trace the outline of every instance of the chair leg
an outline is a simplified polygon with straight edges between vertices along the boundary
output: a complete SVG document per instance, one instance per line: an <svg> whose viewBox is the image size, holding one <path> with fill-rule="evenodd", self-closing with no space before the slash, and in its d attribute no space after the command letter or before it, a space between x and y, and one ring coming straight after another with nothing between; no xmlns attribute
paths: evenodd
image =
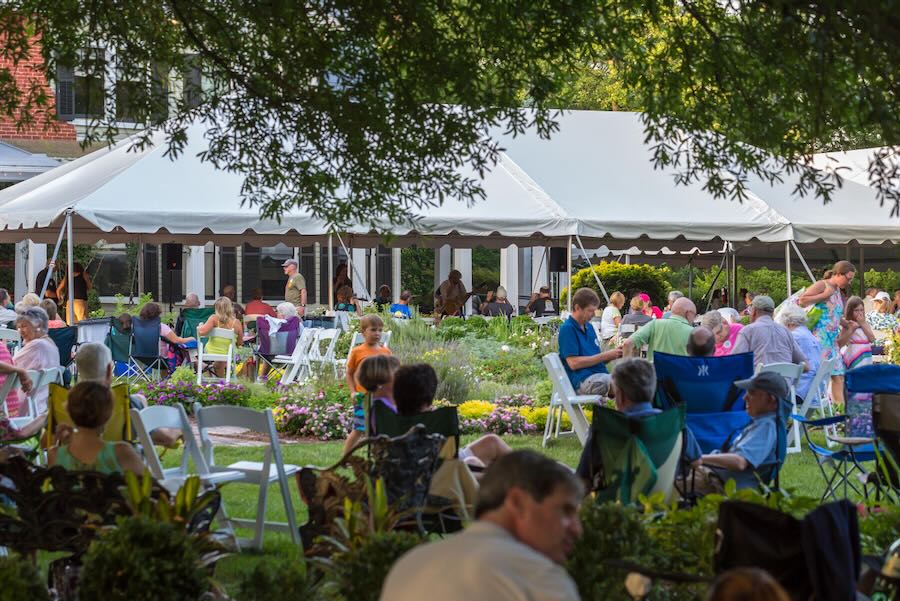
<svg viewBox="0 0 900 601"><path fill-rule="evenodd" d="M551 400L551 404L548 410L547 419L545 424L545 428L543 436L542 447L546 447L547 444L553 430L553 411L552 398Z"/></svg>
<svg viewBox="0 0 900 601"><path fill-rule="evenodd" d="M262 549L262 544L266 518L266 508L269 484L262 475L263 480L260 484L260 490L258 500L256 522L254 539L251 546L256 549Z"/></svg>
<svg viewBox="0 0 900 601"><path fill-rule="evenodd" d="M279 478L279 484L287 519L288 527L290 531L292 542L298 545L302 545L300 538L290 493L290 489L287 478Z"/></svg>

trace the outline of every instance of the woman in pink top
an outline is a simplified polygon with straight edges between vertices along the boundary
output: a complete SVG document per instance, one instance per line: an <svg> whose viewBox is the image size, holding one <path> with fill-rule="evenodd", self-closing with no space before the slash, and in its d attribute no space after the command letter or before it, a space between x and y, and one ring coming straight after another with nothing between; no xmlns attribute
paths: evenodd
<svg viewBox="0 0 900 601"><path fill-rule="evenodd" d="M737 337L743 326L738 323L729 323L722 315L719 311L711 310L703 315L701 319L701 325L707 328L714 334L716 342L716 348L714 356L718 356L729 355L735 343Z"/></svg>

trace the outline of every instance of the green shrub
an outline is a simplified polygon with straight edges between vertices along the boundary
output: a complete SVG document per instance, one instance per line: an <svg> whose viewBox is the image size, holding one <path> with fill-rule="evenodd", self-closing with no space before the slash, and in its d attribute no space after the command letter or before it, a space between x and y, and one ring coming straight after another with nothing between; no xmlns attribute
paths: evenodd
<svg viewBox="0 0 900 601"><path fill-rule="evenodd" d="M85 556L79 584L80 599L103 599L107 601L197 601L211 586L206 572L200 567L200 558L189 536L181 529L172 524L156 521L142 517L121 519L117 527L103 534L93 542Z"/></svg>
<svg viewBox="0 0 900 601"><path fill-rule="evenodd" d="M544 369L540 361L534 357L531 351L505 345L497 355L478 364L476 372L480 378L505 383L511 383L527 381L537 379L543 375Z"/></svg>
<svg viewBox="0 0 900 601"><path fill-rule="evenodd" d="M291 560L278 559L259 562L252 571L242 577L238 585L238 591L235 601L295 601L302 599L309 598L311 586L307 576L306 564L301 560Z"/></svg>
<svg viewBox="0 0 900 601"><path fill-rule="evenodd" d="M412 533L400 531L393 531L372 534L345 552L336 553L331 559L332 568L329 575L330 585L337 589L343 599L355 601L378 601L384 581L391 567L401 556L421 543L421 538Z"/></svg>
<svg viewBox="0 0 900 601"><path fill-rule="evenodd" d="M552 382L548 379L543 379L534 386L534 394L537 406L549 406L551 400L553 389Z"/></svg>
<svg viewBox="0 0 900 601"><path fill-rule="evenodd" d="M867 511L860 523L861 546L864 554L873 555L882 555L900 536L900 508L894 505L887 505Z"/></svg>
<svg viewBox="0 0 900 601"><path fill-rule="evenodd" d="M37 568L28 560L16 556L0 557L0 601L20 601L24 600L35 601L45 601L49 599L48 591Z"/></svg>
<svg viewBox="0 0 900 601"><path fill-rule="evenodd" d="M597 274L609 295L617 290L621 292L628 298L636 292L644 292L648 294L654 303L660 306L664 305L670 288L666 278L667 270L646 265L626 264L603 262L590 268L582 269L573 274L571 286L574 291L585 286L596 291L601 300L601 306L605 306L605 301L591 270ZM561 303L565 304L570 289L564 289L561 294Z"/></svg>

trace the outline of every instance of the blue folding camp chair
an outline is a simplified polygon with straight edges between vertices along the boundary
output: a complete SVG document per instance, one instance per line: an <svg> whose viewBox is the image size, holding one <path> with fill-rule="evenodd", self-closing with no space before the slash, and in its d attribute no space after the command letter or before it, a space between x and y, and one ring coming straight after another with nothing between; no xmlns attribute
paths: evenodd
<svg viewBox="0 0 900 601"><path fill-rule="evenodd" d="M69 367L73 360L73 349L76 345L78 336L78 328L73 326L58 328L52 328L48 330L48 335L58 348L60 365L64 370L62 376L64 384L68 387L72 376Z"/></svg>
<svg viewBox="0 0 900 601"><path fill-rule="evenodd" d="M133 339L131 351L132 362L138 367L138 375L150 382L154 377L154 373L168 368L164 357L160 356L159 347L161 328L161 323L159 317L144 320L137 317L132 317L132 333Z"/></svg>
<svg viewBox="0 0 900 601"><path fill-rule="evenodd" d="M753 377L753 354L747 353L718 357L696 357L678 356L659 352L654 354L654 365L657 377L656 405L664 410L684 403L686 411L686 423L704 454L720 449L738 432L748 424L750 419L745 410L743 391L734 386L734 381Z"/></svg>
<svg viewBox="0 0 900 601"><path fill-rule="evenodd" d="M900 503L900 365L876 364L857 368L847 372L845 382L848 393L869 393L873 395L872 406L873 427L877 442L876 450L877 470L867 481L875 486L879 499L882 495L896 503Z"/></svg>

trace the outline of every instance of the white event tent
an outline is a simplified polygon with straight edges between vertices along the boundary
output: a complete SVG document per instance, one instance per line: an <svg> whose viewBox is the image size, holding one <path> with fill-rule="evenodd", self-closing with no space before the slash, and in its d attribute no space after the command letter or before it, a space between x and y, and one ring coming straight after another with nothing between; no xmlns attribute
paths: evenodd
<svg viewBox="0 0 900 601"><path fill-rule="evenodd" d="M792 181L773 187L752 180L749 198L742 202L714 198L698 184L676 186L673 172L653 169L638 113L574 111L559 115L559 130L547 141L532 133L516 137L497 134L504 149L499 163L482 181L486 198L470 206L454 201L419 211L414 226L392 227L393 244L476 246L519 244L573 247L573 243L625 247L718 250L733 243L787 245L796 242L880 244L900 242L900 220L888 218L889 209L880 207L871 188L848 180L829 206L814 198L794 198ZM191 126L187 148L176 161L166 156L163 134L154 134L154 145L138 152L129 138L0 192L0 240L61 241L62 229L69 228L68 242L123 241L233 244L247 242L257 245L330 239L331 232L325 223L302 211L290 211L277 220L259 218L257 206L241 206L241 175L217 170L197 156L205 147L203 125ZM339 232L350 246L378 241L379 235L366 225Z"/></svg>

